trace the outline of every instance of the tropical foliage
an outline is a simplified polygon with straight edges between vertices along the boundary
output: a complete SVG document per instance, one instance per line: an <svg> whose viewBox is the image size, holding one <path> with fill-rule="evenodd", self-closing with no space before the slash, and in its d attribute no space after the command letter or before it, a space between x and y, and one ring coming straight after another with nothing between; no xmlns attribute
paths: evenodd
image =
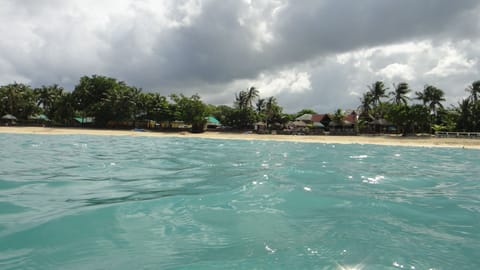
<svg viewBox="0 0 480 270"><path fill-rule="evenodd" d="M16 83L3 86L0 87L0 98L1 102L0 109L0 114L3 115L7 114L11 114L21 119L26 119L30 116L38 113L40 109L37 105L36 97L34 91L30 86L23 84L14 82Z"/></svg>
<svg viewBox="0 0 480 270"><path fill-rule="evenodd" d="M207 121L206 118L208 116L207 107L201 100L199 95L194 95L189 98L181 94L182 95L171 95L171 98L175 103L177 111L179 114L179 119L181 119L186 123L192 125L192 132L202 132Z"/></svg>
<svg viewBox="0 0 480 270"><path fill-rule="evenodd" d="M116 127L115 123L122 123L134 128L139 121L152 120L156 122L168 122L181 121L192 126L192 131L202 131L208 115L214 116L226 127L237 129L252 129L257 122L263 122L268 129L281 128L288 122L304 114L317 114L313 109L305 109L293 114L285 114L275 97L260 97L260 90L253 86L234 94L233 106L204 104L199 95L187 96L181 94L166 96L156 93L145 92L141 89L110 77L95 75L82 77L72 91L67 91L57 84L47 85L32 89L29 85L15 82L11 84L0 86L0 115L12 114L22 122L40 115L55 125L70 126L73 118L87 119L95 119L94 123L95 127ZM394 83L390 92L383 81L377 81L367 86L366 92L362 95L358 109L360 122L364 128L370 123L383 119L396 127L401 133L428 132L435 130L460 131L480 131L480 80L471 83L465 90L468 96L449 108L444 107L445 98L444 91L433 85L426 85L422 91L413 91L407 82ZM338 110L330 116L335 122L345 118L345 112ZM413 92L415 97L408 96Z"/></svg>
<svg viewBox="0 0 480 270"><path fill-rule="evenodd" d="M408 94L411 90L409 87L408 83L404 82L402 82L397 85L394 84L394 90L389 93L390 97L391 95L392 97L390 101L398 105L403 104L403 105L407 105L409 99Z"/></svg>
<svg viewBox="0 0 480 270"><path fill-rule="evenodd" d="M448 117L444 117L446 112L441 102L445 101L444 92L440 89L432 85L426 85L422 92L415 92L417 100L421 100L422 104L408 104L411 99L408 94L412 91L407 82L401 82L398 84L393 84L393 90L389 92L390 100L381 100L388 97L385 93L387 89L382 81L378 81L367 87L368 91L364 93L360 101L360 105L358 108L360 112L360 119L366 122L376 120L378 121L384 119L383 123L391 123L396 127L398 131L404 134L408 133L423 132L429 133L434 125L446 128L447 124L444 120ZM448 128L453 128L449 124Z"/></svg>

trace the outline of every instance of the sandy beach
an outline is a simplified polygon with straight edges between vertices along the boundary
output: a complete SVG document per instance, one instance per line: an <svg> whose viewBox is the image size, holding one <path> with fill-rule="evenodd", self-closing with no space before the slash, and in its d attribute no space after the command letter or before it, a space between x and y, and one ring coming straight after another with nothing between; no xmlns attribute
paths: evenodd
<svg viewBox="0 0 480 270"><path fill-rule="evenodd" d="M71 135L80 134L110 136L142 136L165 137L180 137L199 138L222 139L262 140L302 142L313 143L359 144L370 144L383 145L406 146L429 147L446 147L476 149L480 149L480 139L458 138L436 138L432 136L405 137L390 135L385 135L333 136L321 136L272 135L241 133L232 133L208 131L204 133L174 132L168 132L146 131L142 132L130 130L115 130L93 129L69 128L31 127L0 127L0 133L29 134L56 135Z"/></svg>

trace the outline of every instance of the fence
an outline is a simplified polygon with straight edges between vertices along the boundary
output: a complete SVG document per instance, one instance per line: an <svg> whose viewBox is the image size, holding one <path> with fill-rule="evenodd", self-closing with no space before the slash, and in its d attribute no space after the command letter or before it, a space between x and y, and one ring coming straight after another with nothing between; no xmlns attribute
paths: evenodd
<svg viewBox="0 0 480 270"><path fill-rule="evenodd" d="M435 133L436 137L441 138L480 138L480 132L450 132L438 131L436 132Z"/></svg>

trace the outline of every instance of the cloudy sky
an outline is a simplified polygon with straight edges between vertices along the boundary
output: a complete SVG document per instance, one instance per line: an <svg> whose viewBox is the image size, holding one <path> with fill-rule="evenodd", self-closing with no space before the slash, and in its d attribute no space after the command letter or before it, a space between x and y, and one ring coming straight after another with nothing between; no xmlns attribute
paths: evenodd
<svg viewBox="0 0 480 270"><path fill-rule="evenodd" d="M415 91L421 91L425 84L432 84L446 91L447 104L455 104L466 95L465 88L475 80L480 80L480 1L474 0L257 0L0 0L0 85L21 81L35 87L56 83L72 91L81 76L97 74L114 77L148 92L198 94L208 103L232 105L235 93L254 85L258 88L262 97L275 96L286 111L292 113L304 108L311 108L321 113L341 109L356 108L359 104L359 97L375 80L382 80L392 89L392 83L407 81Z"/></svg>

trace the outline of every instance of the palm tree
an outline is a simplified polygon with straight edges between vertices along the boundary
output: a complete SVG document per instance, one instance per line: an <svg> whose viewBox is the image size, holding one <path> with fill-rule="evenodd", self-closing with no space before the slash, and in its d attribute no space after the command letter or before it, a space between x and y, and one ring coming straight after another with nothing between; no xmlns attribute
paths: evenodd
<svg viewBox="0 0 480 270"><path fill-rule="evenodd" d="M424 88L423 92L416 92L415 94L417 95L417 99L422 100L423 104L429 108L432 113L436 116L437 114L437 107L443 108L442 101L445 101L444 94L443 90L431 85L426 85Z"/></svg>
<svg viewBox="0 0 480 270"><path fill-rule="evenodd" d="M258 99L256 105L257 114L258 113L262 113L265 109L266 104L266 100L264 99Z"/></svg>
<svg viewBox="0 0 480 270"><path fill-rule="evenodd" d="M13 82L15 83L0 87L2 105L1 107L2 113L8 113L13 115L20 119L26 119L33 114L38 113L39 109L35 102L35 95L33 91L30 86L20 83Z"/></svg>
<svg viewBox="0 0 480 270"><path fill-rule="evenodd" d="M361 104L358 108L360 112L360 114L363 118L367 118L367 119L371 118L371 114L373 102L373 94L370 92L366 92L360 100L361 100Z"/></svg>
<svg viewBox="0 0 480 270"><path fill-rule="evenodd" d="M42 86L41 88L37 88L33 90L36 96L37 106L42 107L43 111L49 118L53 118L56 109L57 101L62 97L64 89L56 84L49 86Z"/></svg>
<svg viewBox="0 0 480 270"><path fill-rule="evenodd" d="M372 96L372 104L375 106L379 105L381 101L380 99L387 96L385 93L388 88L385 88L384 83L381 81L377 81L370 86L368 86L368 87Z"/></svg>
<svg viewBox="0 0 480 270"><path fill-rule="evenodd" d="M392 96L391 101L398 105L402 104L407 105L407 101L411 99L406 95L412 90L409 87L408 83L404 82L402 82L397 85L393 84L395 90L388 93Z"/></svg>
<svg viewBox="0 0 480 270"><path fill-rule="evenodd" d="M13 84L7 85L1 87L2 93L2 102L4 112L1 113L3 113L16 114L18 103L21 101L20 94L17 90L17 87L15 87L16 83Z"/></svg>
<svg viewBox="0 0 480 270"><path fill-rule="evenodd" d="M276 98L272 96L267 99L265 107L265 111L267 127L268 129L268 125L276 120L280 120L281 119L281 115L282 109L278 104Z"/></svg>
<svg viewBox="0 0 480 270"><path fill-rule="evenodd" d="M235 94L235 106L240 110L244 110L248 107L247 105L248 93L244 91L240 91L238 94Z"/></svg>
<svg viewBox="0 0 480 270"><path fill-rule="evenodd" d="M457 121L457 127L459 130L468 131L473 131L475 123L474 119L473 106L472 100L469 98L465 98L467 99L463 99L458 105L458 108L456 108L458 115L459 115Z"/></svg>
<svg viewBox="0 0 480 270"><path fill-rule="evenodd" d="M469 128L469 130L474 131L475 131L479 130L480 126L480 104L479 100L480 90L480 80L477 80L467 87L466 91L470 93L470 95L467 100L471 101L467 104L463 104L463 103L467 103L465 99L462 103L462 105L463 105L469 109L471 116L468 120L470 121Z"/></svg>
<svg viewBox="0 0 480 270"><path fill-rule="evenodd" d="M69 121L75 116L75 111L74 109L75 105L75 101L73 95L69 92L65 92L56 100L54 105L55 109L53 116L51 119L58 123L63 123L64 125L68 125Z"/></svg>
<svg viewBox="0 0 480 270"><path fill-rule="evenodd" d="M433 120L437 118L438 114L438 108L443 108L442 101L445 101L444 94L444 92L440 89L434 86L430 85L426 85L424 88L423 92L415 92L416 96L417 94L417 99L422 100L424 106L426 106L429 110L432 115Z"/></svg>
<svg viewBox="0 0 480 270"><path fill-rule="evenodd" d="M245 128L252 127L253 123L257 120L257 114L253 108L252 104L256 97L258 97L258 90L252 86L249 90L245 91L241 91L235 95L235 101L234 103L237 110L235 112L236 123L233 125L239 128Z"/></svg>
<svg viewBox="0 0 480 270"><path fill-rule="evenodd" d="M470 97L474 103L475 102L479 99L478 98L479 94L480 96L480 80L476 80L478 81L474 81L471 85L467 87L466 91L469 92L470 92Z"/></svg>
<svg viewBox="0 0 480 270"><path fill-rule="evenodd" d="M345 119L345 112L343 110L339 109L337 109L334 114L332 118L332 120L336 122L337 123L338 123L342 124L344 119Z"/></svg>
<svg viewBox="0 0 480 270"><path fill-rule="evenodd" d="M259 90L255 87L253 86L248 89L246 99L246 105L251 108L254 101L259 95Z"/></svg>

